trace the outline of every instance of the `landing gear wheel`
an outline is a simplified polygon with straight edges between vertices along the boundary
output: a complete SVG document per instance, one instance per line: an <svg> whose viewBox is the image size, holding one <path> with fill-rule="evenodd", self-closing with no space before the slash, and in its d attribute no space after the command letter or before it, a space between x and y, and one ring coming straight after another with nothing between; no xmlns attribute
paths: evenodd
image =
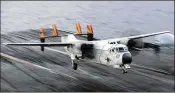
<svg viewBox="0 0 175 93"><path fill-rule="evenodd" d="M124 74L128 72L128 70L126 69L122 69L122 73Z"/></svg>
<svg viewBox="0 0 175 93"><path fill-rule="evenodd" d="M75 70L77 70L78 66L78 64L73 61L72 62L72 68Z"/></svg>

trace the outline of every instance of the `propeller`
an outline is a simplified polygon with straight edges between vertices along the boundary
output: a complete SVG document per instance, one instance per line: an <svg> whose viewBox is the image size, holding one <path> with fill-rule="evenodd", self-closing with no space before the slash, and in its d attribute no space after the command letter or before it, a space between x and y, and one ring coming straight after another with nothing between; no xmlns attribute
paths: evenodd
<svg viewBox="0 0 175 93"><path fill-rule="evenodd" d="M142 51L144 46L143 41L142 39L130 39L127 44L128 49L130 52L132 56L136 56ZM127 29L120 33L122 34L119 36L124 37L125 37L137 35L144 34L142 33L141 32L141 31L137 29L131 28L129 29Z"/></svg>
<svg viewBox="0 0 175 93"><path fill-rule="evenodd" d="M159 52L160 54L160 45L155 44L147 42L143 42L144 44L144 48L150 48L154 49L154 53L157 55Z"/></svg>
<svg viewBox="0 0 175 93"><path fill-rule="evenodd" d="M129 52L130 51L132 55L132 56L136 56L145 48L149 48L153 49L155 54L157 55L160 51L160 45L156 43L146 42L142 40L144 39L130 39L127 44ZM143 31L135 29L131 28L133 29L128 29L123 32L122 33L121 35L122 37L131 36L145 34L140 32L144 32Z"/></svg>
<svg viewBox="0 0 175 93"><path fill-rule="evenodd" d="M162 47L173 47L174 49L174 35L170 33L165 33L167 34L163 34L161 35L155 36L155 43Z"/></svg>

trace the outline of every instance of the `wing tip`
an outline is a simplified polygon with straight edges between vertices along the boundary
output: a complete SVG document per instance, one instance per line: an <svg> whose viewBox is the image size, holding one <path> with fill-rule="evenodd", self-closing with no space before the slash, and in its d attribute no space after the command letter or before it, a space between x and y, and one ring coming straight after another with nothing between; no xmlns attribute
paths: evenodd
<svg viewBox="0 0 175 93"><path fill-rule="evenodd" d="M8 43L2 43L2 45L8 45Z"/></svg>
<svg viewBox="0 0 175 93"><path fill-rule="evenodd" d="M170 33L170 31L166 30L168 31L162 31L165 33Z"/></svg>

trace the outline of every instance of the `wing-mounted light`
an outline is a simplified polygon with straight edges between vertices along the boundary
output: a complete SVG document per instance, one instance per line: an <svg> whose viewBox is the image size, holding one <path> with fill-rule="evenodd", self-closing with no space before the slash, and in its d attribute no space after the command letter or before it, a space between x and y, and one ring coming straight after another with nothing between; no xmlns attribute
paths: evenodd
<svg viewBox="0 0 175 93"><path fill-rule="evenodd" d="M77 22L76 25L76 34L82 34L81 27L79 22Z"/></svg>
<svg viewBox="0 0 175 93"><path fill-rule="evenodd" d="M88 41L92 41L93 39L93 29L91 24L87 24L87 39Z"/></svg>
<svg viewBox="0 0 175 93"><path fill-rule="evenodd" d="M41 43L44 43L45 41L44 30L42 26L40 29L40 39ZM44 46L41 45L41 51L44 51Z"/></svg>
<svg viewBox="0 0 175 93"><path fill-rule="evenodd" d="M56 24L52 24L52 36L56 37L57 35L58 37L58 33L57 29Z"/></svg>

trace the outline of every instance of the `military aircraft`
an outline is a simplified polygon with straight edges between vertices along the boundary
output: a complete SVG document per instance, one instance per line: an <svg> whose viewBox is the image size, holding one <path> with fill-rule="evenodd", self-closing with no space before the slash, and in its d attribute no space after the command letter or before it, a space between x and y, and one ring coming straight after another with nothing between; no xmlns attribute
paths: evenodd
<svg viewBox="0 0 175 93"><path fill-rule="evenodd" d="M103 40L98 39L94 38L93 30L91 24L87 24L87 33L82 33L80 24L78 21L76 24L76 33L60 35L57 34L59 34L55 24L52 25L52 36L45 36L44 34L44 30L41 26L40 31L40 41L42 42L36 43L3 43L6 45L25 46L39 46L41 47L41 51L44 51L45 46L46 47L64 47L67 52L69 55L72 61L72 67L75 71L78 67L78 64L82 63L86 61L91 62L93 62L110 66L121 69L123 73L127 73L128 69L131 68L129 65L132 61L132 56L134 56L140 52L143 48L151 48L158 52L160 50L158 45L152 43L144 42L140 39L147 37L153 36L166 33L168 33L171 31L165 31L148 34L147 34L132 36L118 38ZM45 39L49 38L53 38L56 37L61 37L61 42L45 42ZM87 40L81 40L76 38L76 34L77 35L83 36L87 38Z"/></svg>

